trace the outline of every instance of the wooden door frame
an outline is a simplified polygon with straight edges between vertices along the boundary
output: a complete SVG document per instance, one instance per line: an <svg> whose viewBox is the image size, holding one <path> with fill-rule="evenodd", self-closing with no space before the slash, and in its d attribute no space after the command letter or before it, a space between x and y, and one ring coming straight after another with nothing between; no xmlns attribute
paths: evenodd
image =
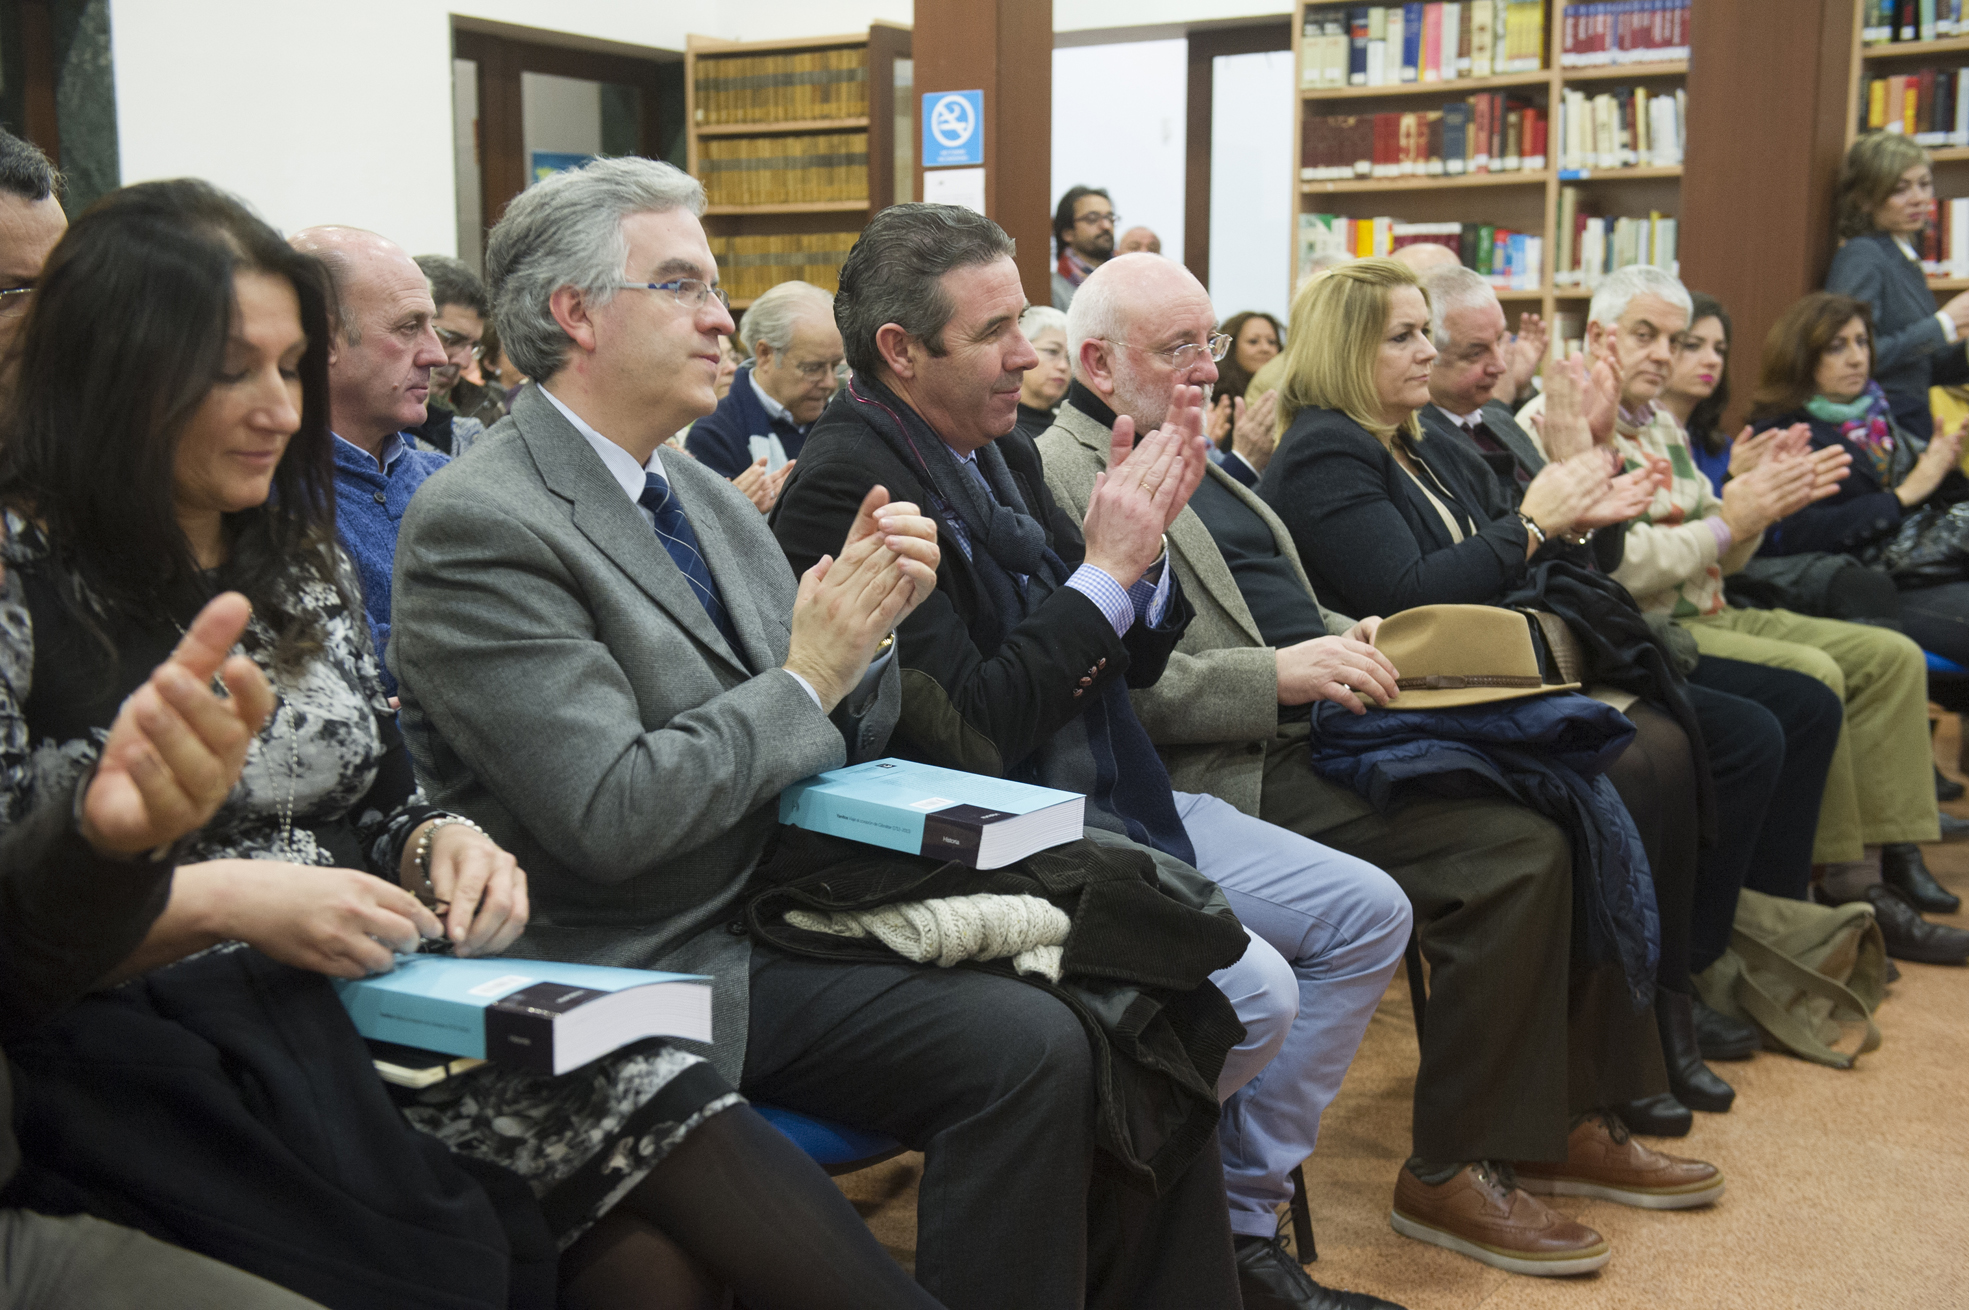
<svg viewBox="0 0 1969 1310"><path fill-rule="evenodd" d="M598 42L569 43L563 34L502 24L466 24L453 17L453 58L472 61L478 65L479 149L482 231L488 231L529 181L524 145L522 75L529 72L637 87L640 93L639 153L656 158L663 138L657 70L665 64L682 63L682 52Z"/></svg>
<svg viewBox="0 0 1969 1310"><path fill-rule="evenodd" d="M1186 126L1185 242L1182 260L1199 282L1209 286L1209 264L1214 84L1214 59L1219 56L1291 50L1292 17L1280 17L1242 25L1192 30L1188 35L1188 64Z"/></svg>

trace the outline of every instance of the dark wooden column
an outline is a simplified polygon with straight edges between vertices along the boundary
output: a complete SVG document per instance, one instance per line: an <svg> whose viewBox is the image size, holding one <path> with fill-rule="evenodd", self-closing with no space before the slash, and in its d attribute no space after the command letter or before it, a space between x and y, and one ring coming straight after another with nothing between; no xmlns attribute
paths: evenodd
<svg viewBox="0 0 1969 1310"><path fill-rule="evenodd" d="M1210 238L1214 84L1214 60L1217 56L1291 50L1291 20L1287 18L1243 26L1196 30L1189 33L1186 120L1185 236L1183 262L1197 279L1208 287Z"/></svg>
<svg viewBox="0 0 1969 1310"><path fill-rule="evenodd" d="M987 213L1018 242L1018 266L1027 297L1034 304L1050 304L1050 223L1052 208L1050 167L1052 0L915 0L912 42L916 97L927 93L983 89ZM916 195L923 195L919 121Z"/></svg>
<svg viewBox="0 0 1969 1310"><path fill-rule="evenodd" d="M40 148L59 169L61 162L61 148L57 101L57 78L54 31L48 0L23 0L18 7L18 26L24 57L22 136Z"/></svg>
<svg viewBox="0 0 1969 1310"><path fill-rule="evenodd" d="M1724 419L1732 427L1739 423L1756 382L1766 332L1797 298L1820 288L1832 251L1832 198L1844 147L1847 97L1853 51L1856 0L1787 0L1782 21L1774 21L1770 0L1702 0L1692 6L1692 58L1688 81L1688 144L1682 181L1679 260L1684 285L1716 296L1733 316L1732 411Z"/></svg>

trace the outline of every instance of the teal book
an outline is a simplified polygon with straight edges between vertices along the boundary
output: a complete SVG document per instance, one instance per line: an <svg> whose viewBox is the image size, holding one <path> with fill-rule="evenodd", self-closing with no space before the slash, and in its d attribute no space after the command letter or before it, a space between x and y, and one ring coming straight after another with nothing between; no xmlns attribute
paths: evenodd
<svg viewBox="0 0 1969 1310"><path fill-rule="evenodd" d="M540 1073L560 1075L635 1041L658 1035L700 1042L711 1041L711 985L707 977L541 960L496 957L467 959L423 954L399 957L394 971L358 980L335 980L333 986L365 1039L456 1056L484 1059Z"/></svg>
<svg viewBox="0 0 1969 1310"><path fill-rule="evenodd" d="M977 869L1001 868L1037 851L1077 839L1082 835L1085 798L1079 794L896 759L884 759L822 773L786 788L780 799L779 822L912 854L959 861Z"/></svg>

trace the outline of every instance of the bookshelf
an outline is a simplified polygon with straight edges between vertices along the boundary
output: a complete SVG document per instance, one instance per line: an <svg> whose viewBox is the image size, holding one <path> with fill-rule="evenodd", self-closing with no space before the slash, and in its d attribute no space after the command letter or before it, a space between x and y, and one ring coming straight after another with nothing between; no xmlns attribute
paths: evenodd
<svg viewBox="0 0 1969 1310"><path fill-rule="evenodd" d="M1313 43L1332 29L1308 35L1308 12L1318 22L1332 6L1300 3L1293 25L1293 49L1300 82L1293 133L1294 207L1289 268L1296 286L1302 254L1301 215L1330 214L1355 220L1392 216L1408 223L1484 224L1538 237L1542 246L1534 286L1498 289L1499 298L1511 311L1535 311L1556 326L1558 313L1579 314L1591 293L1588 288L1554 285L1562 191L1572 188L1579 212L1598 216L1679 217L1683 168L1679 163L1564 169L1565 153L1554 108L1573 90L1590 99L1618 88L1640 87L1651 97L1672 96L1686 88L1688 60L1643 60L1650 40L1658 47L1660 34L1630 38L1628 61L1566 68L1561 61L1571 18L1574 32L1616 9L1611 5L1544 0L1539 69L1383 85L1305 85L1307 61L1325 58ZM1305 178L1308 120L1336 117L1428 112L1481 93L1500 93L1539 111L1548 121L1545 167L1511 172ZM1458 23L1466 24L1478 5L1461 4Z"/></svg>
<svg viewBox="0 0 1969 1310"><path fill-rule="evenodd" d="M1966 35L1902 41L1870 41L1870 22L1882 0L1860 0L1854 5L1852 69L1848 87L1845 143L1848 147L1869 125L1869 90L1876 79L1916 75L1929 68L1946 75L1969 67L1969 14L1956 24ZM1969 197L1969 142L1958 133L1947 144L1927 143L1933 169L1938 206L1948 200ZM1930 275L1928 282L1939 303L1969 288L1969 278ZM1933 7L1940 13L1949 9L1948 0L1942 0Z"/></svg>
<svg viewBox="0 0 1969 1310"><path fill-rule="evenodd" d="M908 196L913 183L914 129L910 28L877 22L865 33L791 40L733 41L691 36L686 43L685 70L688 170L706 185L708 203L704 223L735 310L746 308L758 293L779 282L798 278L834 291L841 261L872 214Z"/></svg>

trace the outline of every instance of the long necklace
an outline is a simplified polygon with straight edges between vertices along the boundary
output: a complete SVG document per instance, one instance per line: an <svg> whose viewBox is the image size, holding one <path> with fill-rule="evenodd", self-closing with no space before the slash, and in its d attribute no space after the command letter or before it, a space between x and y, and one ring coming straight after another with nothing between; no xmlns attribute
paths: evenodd
<svg viewBox="0 0 1969 1310"><path fill-rule="evenodd" d="M303 863L293 839L293 815L298 791L300 722L299 710L293 699L282 691L276 681L269 675L269 680L276 694L276 707L262 733L262 741L270 745L275 738L281 712L288 711L289 734L288 788L280 806L280 851L289 863ZM228 695L221 679L216 673L212 681L214 691L222 695ZM243 641L234 645L229 655L247 655ZM172 621L183 636L189 636L185 625L173 617ZM249 618L249 628L259 620Z"/></svg>

